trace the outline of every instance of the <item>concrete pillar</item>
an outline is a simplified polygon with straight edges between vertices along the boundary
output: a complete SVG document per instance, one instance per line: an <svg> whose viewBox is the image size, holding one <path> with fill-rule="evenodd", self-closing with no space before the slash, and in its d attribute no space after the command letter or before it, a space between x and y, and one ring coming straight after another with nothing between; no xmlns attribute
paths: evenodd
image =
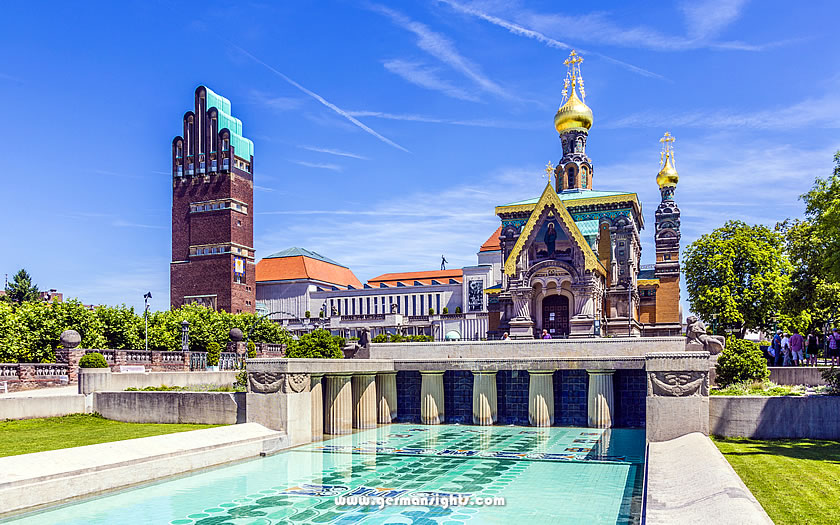
<svg viewBox="0 0 840 525"><path fill-rule="evenodd" d="M529 421L530 425L540 427L549 427L553 425L554 421L554 403L553 370L528 370L530 378L529 385Z"/></svg>
<svg viewBox="0 0 840 525"><path fill-rule="evenodd" d="M380 372L376 374L376 387L377 401L378 423L383 424L388 424L393 422L396 418L398 413L397 406L397 399L396 380L397 372Z"/></svg>
<svg viewBox="0 0 840 525"><path fill-rule="evenodd" d="M444 400L443 371L421 371L421 422L424 424L441 424L445 422Z"/></svg>
<svg viewBox="0 0 840 525"><path fill-rule="evenodd" d="M312 440L318 440L323 438L324 430L324 406L323 383L323 374L311 374L311 411L312 433Z"/></svg>
<svg viewBox="0 0 840 525"><path fill-rule="evenodd" d="M353 401L350 372L343 374L325 374L326 390L324 413L324 432L331 435L352 433L353 409Z"/></svg>
<svg viewBox="0 0 840 525"><path fill-rule="evenodd" d="M588 426L594 428L610 428L612 425L612 416L614 404L613 385L613 378L614 370L586 370L589 375L588 400Z"/></svg>
<svg viewBox="0 0 840 525"><path fill-rule="evenodd" d="M473 403L472 408L473 424L486 426L493 425L497 420L497 398L496 371L477 371L473 373Z"/></svg>
<svg viewBox="0 0 840 525"><path fill-rule="evenodd" d="M377 423L377 411L375 377L375 373L359 373L352 376L353 405L353 428L362 429L375 428Z"/></svg>

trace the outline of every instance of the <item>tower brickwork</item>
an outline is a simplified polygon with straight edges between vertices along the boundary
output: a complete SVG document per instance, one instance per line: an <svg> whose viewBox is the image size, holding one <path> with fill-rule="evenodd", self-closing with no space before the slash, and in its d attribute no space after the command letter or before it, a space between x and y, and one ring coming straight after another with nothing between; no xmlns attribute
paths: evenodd
<svg viewBox="0 0 840 525"><path fill-rule="evenodd" d="M256 295L253 238L253 143L242 136L242 122L231 115L230 102L203 85L195 90L194 111L188 111L183 118L183 134L172 140L172 257L170 277L170 301L173 309L189 303L196 303L215 309L234 313L254 312Z"/></svg>

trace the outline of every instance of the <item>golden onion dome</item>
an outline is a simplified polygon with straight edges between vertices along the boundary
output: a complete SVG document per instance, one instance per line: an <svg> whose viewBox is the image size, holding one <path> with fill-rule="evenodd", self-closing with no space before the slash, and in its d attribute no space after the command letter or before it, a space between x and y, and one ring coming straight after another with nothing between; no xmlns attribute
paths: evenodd
<svg viewBox="0 0 840 525"><path fill-rule="evenodd" d="M660 188L671 186L676 186L679 180L679 176L673 164L671 155L667 155L664 165L657 175L657 183Z"/></svg>
<svg viewBox="0 0 840 525"><path fill-rule="evenodd" d="M571 95L564 105L559 108L554 118L555 129L561 134L568 130L578 128L590 129L593 123L594 118L591 110L577 95L574 84L572 84Z"/></svg>

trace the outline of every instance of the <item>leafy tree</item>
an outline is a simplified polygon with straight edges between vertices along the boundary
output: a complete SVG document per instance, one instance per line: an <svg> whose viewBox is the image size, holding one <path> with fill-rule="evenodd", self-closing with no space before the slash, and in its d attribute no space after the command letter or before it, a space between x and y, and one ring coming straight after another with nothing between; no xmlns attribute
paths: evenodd
<svg viewBox="0 0 840 525"><path fill-rule="evenodd" d="M757 344L747 340L730 337L727 341L724 349L717 358L715 380L721 388L736 383L751 382L763 382L769 378L770 372L767 366L767 362Z"/></svg>
<svg viewBox="0 0 840 525"><path fill-rule="evenodd" d="M326 330L318 329L300 336L299 340L287 350L287 357L292 358L334 358L341 359L343 355L336 339Z"/></svg>
<svg viewBox="0 0 840 525"><path fill-rule="evenodd" d="M811 190L802 196L806 204L806 220L785 221L778 226L785 238L787 252L794 269L791 275L791 289L786 299L783 317L791 319L787 327L780 322L780 328L796 327L802 330L814 327L821 328L825 323L836 320L840 307L840 236L840 168L840 151L834 155L835 166L834 173L827 179L817 178Z"/></svg>
<svg viewBox="0 0 840 525"><path fill-rule="evenodd" d="M219 362L221 353L221 345L216 342L210 342L207 346L207 365L212 366L217 366Z"/></svg>
<svg viewBox="0 0 840 525"><path fill-rule="evenodd" d="M144 328L143 317L136 314L134 309L123 305L114 307L106 306L95 307L94 314L101 325L106 348L113 349L138 349L144 347Z"/></svg>
<svg viewBox="0 0 840 525"><path fill-rule="evenodd" d="M38 288L32 281L31 277L25 269L21 269L14 275L11 283L6 284L3 300L19 304L29 301L40 301L40 294Z"/></svg>
<svg viewBox="0 0 840 525"><path fill-rule="evenodd" d="M742 339L747 330L763 326L767 320L780 310L789 286L791 266L785 255L782 235L762 225L751 226L739 221L729 221L722 227L702 236L686 248L683 267L691 309L709 324L714 313L718 315L717 323L739 325Z"/></svg>

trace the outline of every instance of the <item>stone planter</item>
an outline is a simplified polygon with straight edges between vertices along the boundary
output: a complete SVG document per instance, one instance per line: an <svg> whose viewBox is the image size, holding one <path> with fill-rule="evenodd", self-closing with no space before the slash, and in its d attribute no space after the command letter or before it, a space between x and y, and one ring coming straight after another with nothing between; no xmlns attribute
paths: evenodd
<svg viewBox="0 0 840 525"><path fill-rule="evenodd" d="M108 390L111 382L111 372L110 368L80 368L79 372L78 393L86 395L96 391L101 391Z"/></svg>

